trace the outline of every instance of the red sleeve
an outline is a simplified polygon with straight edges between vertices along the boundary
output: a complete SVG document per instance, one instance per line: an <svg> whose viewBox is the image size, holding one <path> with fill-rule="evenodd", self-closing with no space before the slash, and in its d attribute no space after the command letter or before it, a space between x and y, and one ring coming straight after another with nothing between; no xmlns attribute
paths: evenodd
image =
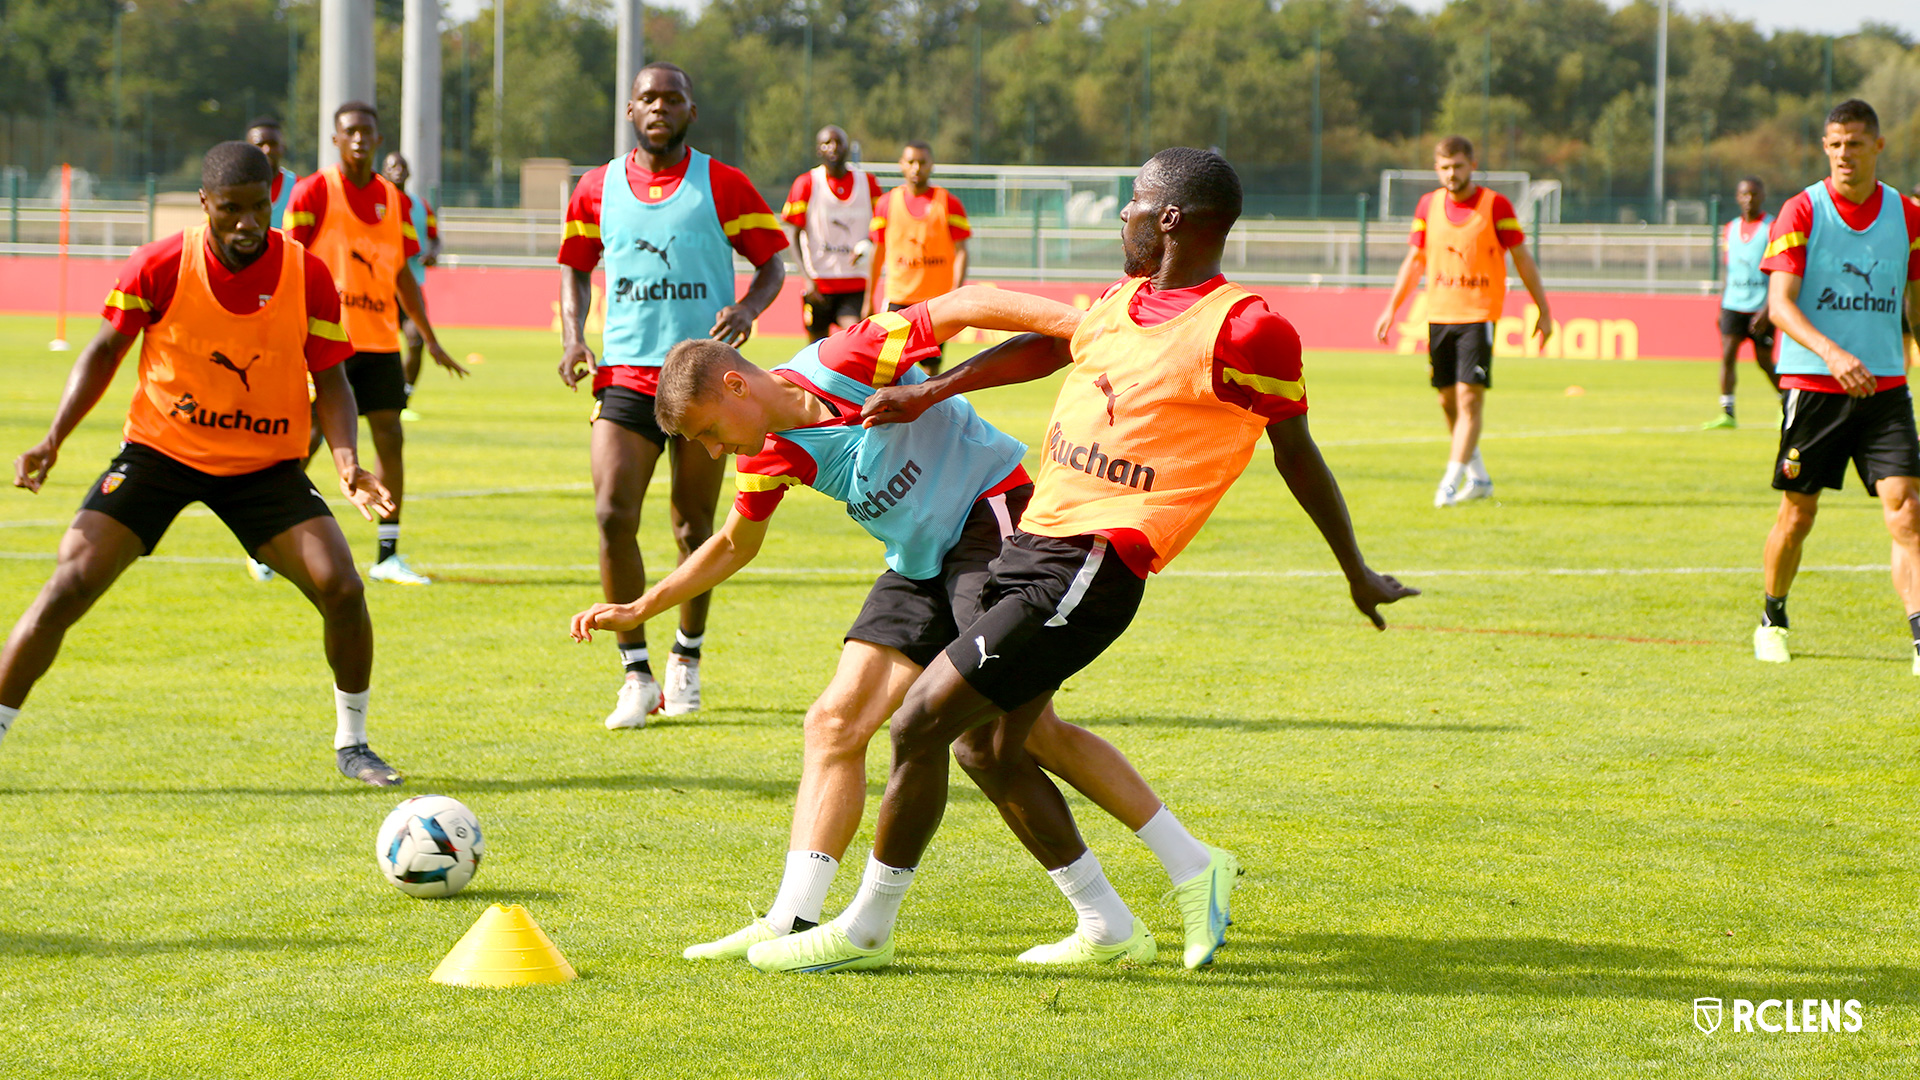
<svg viewBox="0 0 1920 1080"><path fill-rule="evenodd" d="M426 209L427 236L423 240L437 241L439 237L437 223L437 210L431 203L423 199L422 202Z"/></svg>
<svg viewBox="0 0 1920 1080"><path fill-rule="evenodd" d="M1416 207L1410 229L1409 242L1412 247L1424 250L1426 236L1427 218L1430 201L1434 196L1434 192L1429 192L1420 197Z"/></svg>
<svg viewBox="0 0 1920 1080"><path fill-rule="evenodd" d="M871 205L877 208L883 193L877 177L871 173L867 174ZM1914 205L1920 206L1920 202Z"/></svg>
<svg viewBox="0 0 1920 1080"><path fill-rule="evenodd" d="M396 188L399 201L397 208L400 218L403 241L403 258L412 259L421 252L421 242L412 222L410 196Z"/></svg>
<svg viewBox="0 0 1920 1080"><path fill-rule="evenodd" d="M1493 195L1490 208L1495 224L1498 241L1505 248L1510 249L1524 242L1525 235L1513 206L1506 196L1497 192Z"/></svg>
<svg viewBox="0 0 1920 1080"><path fill-rule="evenodd" d="M793 182L786 201L781 212L781 218L787 224L799 227L805 227L808 204L811 194L811 185L812 171L801 173Z"/></svg>
<svg viewBox="0 0 1920 1080"><path fill-rule="evenodd" d="M317 172L299 180L289 198L289 203L283 219L284 229L291 238L304 245L310 245L316 230L328 207L328 190L324 174Z"/></svg>
<svg viewBox="0 0 1920 1080"><path fill-rule="evenodd" d="M817 466L812 457L796 444L770 433L760 452L750 457L742 455L736 459L736 497L733 509L750 520L765 521L775 511L788 487L796 485L811 485L817 476Z"/></svg>
<svg viewBox="0 0 1920 1080"><path fill-rule="evenodd" d="M349 358L354 350L344 329L339 295L328 268L316 255L309 251L303 253L305 272L305 295L308 324L304 352L309 372L325 370Z"/></svg>
<svg viewBox="0 0 1920 1080"><path fill-rule="evenodd" d="M1920 203L1910 199L1903 199L1909 244L1908 282L1920 281Z"/></svg>
<svg viewBox="0 0 1920 1080"><path fill-rule="evenodd" d="M1256 296L1238 302L1222 327L1215 346L1213 388L1219 398L1247 409L1271 423L1304 414L1308 409L1303 379L1301 342L1296 330L1288 321L1270 310L1263 299Z"/></svg>
<svg viewBox="0 0 1920 1080"><path fill-rule="evenodd" d="M971 234L970 224L961 200L950 191L947 196L948 202L948 220L950 235L954 241L968 240Z"/></svg>
<svg viewBox="0 0 1920 1080"><path fill-rule="evenodd" d="M899 311L880 313L822 341L817 355L821 363L840 374L876 388L893 384L916 363L939 352L940 342L935 339L926 303L921 301Z"/></svg>
<svg viewBox="0 0 1920 1080"><path fill-rule="evenodd" d="M184 244L184 234L174 234L138 248L123 266L103 305L103 317L120 333L129 337L138 335L144 328L162 317L175 292Z"/></svg>
<svg viewBox="0 0 1920 1080"><path fill-rule="evenodd" d="M1788 200L1772 225L1767 246L1760 267L1763 272L1784 272L1804 277L1807 269L1807 245L1812 217L1811 199L1803 190Z"/></svg>
<svg viewBox="0 0 1920 1080"><path fill-rule="evenodd" d="M717 215L732 247L753 266L758 267L789 246L788 238L778 219L746 176L734 167L714 160L711 164L710 175Z"/></svg>
<svg viewBox="0 0 1920 1080"><path fill-rule="evenodd" d="M561 264L588 274L599 264L603 249L600 234L601 205L607 167L603 165L587 171L576 185L567 207L562 241L557 261Z"/></svg>

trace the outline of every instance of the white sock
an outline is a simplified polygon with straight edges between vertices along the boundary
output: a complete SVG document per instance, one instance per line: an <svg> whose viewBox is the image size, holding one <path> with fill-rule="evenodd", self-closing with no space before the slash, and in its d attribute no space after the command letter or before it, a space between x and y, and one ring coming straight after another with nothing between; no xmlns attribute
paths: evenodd
<svg viewBox="0 0 1920 1080"><path fill-rule="evenodd" d="M704 633L690 637L682 631L676 628L675 635L677 644L680 648L690 650L699 650L704 642Z"/></svg>
<svg viewBox="0 0 1920 1080"><path fill-rule="evenodd" d="M1449 461L1442 482L1442 486L1458 486L1459 482L1466 474L1467 467L1465 463Z"/></svg>
<svg viewBox="0 0 1920 1080"><path fill-rule="evenodd" d="M1731 394L1722 394L1719 399L1720 405L1724 413L1730 416L1734 414L1735 408L1735 395Z"/></svg>
<svg viewBox="0 0 1920 1080"><path fill-rule="evenodd" d="M628 644L616 642L617 652L623 668L627 665L637 663L651 663L648 648L645 644ZM651 679L650 669L644 677Z"/></svg>
<svg viewBox="0 0 1920 1080"><path fill-rule="evenodd" d="M1479 449L1476 447L1466 466L1468 476L1477 481L1484 482L1490 482L1490 477L1483 463Z"/></svg>
<svg viewBox="0 0 1920 1080"><path fill-rule="evenodd" d="M337 725L334 746L338 749L367 743L366 724L366 715L371 689L355 693L348 693L335 688Z"/></svg>
<svg viewBox="0 0 1920 1080"><path fill-rule="evenodd" d="M1097 945L1117 945L1132 935L1133 916L1107 879L1097 857L1089 850L1073 864L1047 872L1075 909L1079 921L1078 932Z"/></svg>
<svg viewBox="0 0 1920 1080"><path fill-rule="evenodd" d="M377 540L398 540L400 533L400 522L379 522L377 526Z"/></svg>
<svg viewBox="0 0 1920 1080"><path fill-rule="evenodd" d="M19 714L20 709L12 707L0 706L0 740L4 738L10 727Z"/></svg>
<svg viewBox="0 0 1920 1080"><path fill-rule="evenodd" d="M784 933L793 932L796 919L812 924L819 923L826 896L840 864L838 860L821 852L801 850L787 852L784 874L779 891L765 919L775 930Z"/></svg>
<svg viewBox="0 0 1920 1080"><path fill-rule="evenodd" d="M1164 804L1151 820L1135 833L1160 861L1174 886L1182 885L1205 871L1211 860L1211 852L1189 832Z"/></svg>
<svg viewBox="0 0 1920 1080"><path fill-rule="evenodd" d="M846 933L855 946L865 949L876 949L891 936L904 896L914 877L915 868L894 868L881 863L870 854L861 885L852 903L834 920Z"/></svg>

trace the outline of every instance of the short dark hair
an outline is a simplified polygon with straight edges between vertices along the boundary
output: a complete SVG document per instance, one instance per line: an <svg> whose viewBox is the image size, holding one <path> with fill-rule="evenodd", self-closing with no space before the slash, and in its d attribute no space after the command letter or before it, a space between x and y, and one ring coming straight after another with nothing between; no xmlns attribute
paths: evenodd
<svg viewBox="0 0 1920 1080"><path fill-rule="evenodd" d="M1469 160L1477 160L1472 142L1466 137L1459 135L1449 135L1439 140L1435 146L1435 157L1451 157L1464 154Z"/></svg>
<svg viewBox="0 0 1920 1080"><path fill-rule="evenodd" d="M932 149L929 143L924 140L915 139L907 141L903 145L903 153L907 150L920 150L932 155Z"/></svg>
<svg viewBox="0 0 1920 1080"><path fill-rule="evenodd" d="M656 424L668 435L681 435L687 409L698 402L718 396L717 386L721 376L747 363L733 347L711 338L695 338L682 341L668 351L659 370L655 398Z"/></svg>
<svg viewBox="0 0 1920 1080"><path fill-rule="evenodd" d="M1224 235L1241 214L1243 205L1242 187L1236 172L1224 157L1212 151L1187 147L1174 147L1159 151L1147 163L1163 190L1164 204L1180 207L1184 215L1216 229Z"/></svg>
<svg viewBox="0 0 1920 1080"><path fill-rule="evenodd" d="M643 73L652 70L660 70L667 71L677 74L685 84L688 95L692 93L693 87L691 77L684 69L672 62L663 60L647 63L636 73L635 80L636 86Z"/></svg>
<svg viewBox="0 0 1920 1080"><path fill-rule="evenodd" d="M226 141L215 145L204 157L200 184L201 190L210 192L214 189L254 183L271 184L274 177L273 170L265 154L252 144L242 141Z"/></svg>
<svg viewBox="0 0 1920 1080"><path fill-rule="evenodd" d="M1868 135L1877 136L1880 132L1878 117L1876 111L1865 101L1858 99L1848 99L1833 107L1825 119L1825 125L1848 125L1857 123L1864 125Z"/></svg>
<svg viewBox="0 0 1920 1080"><path fill-rule="evenodd" d="M351 100L341 104L334 112L333 119L336 127L342 117L352 113L364 113L374 118L377 124L379 117L377 110L373 105L363 101Z"/></svg>
<svg viewBox="0 0 1920 1080"><path fill-rule="evenodd" d="M268 115L261 115L249 121L244 130L249 132L256 129L266 128L283 129L283 125L278 118Z"/></svg>
<svg viewBox="0 0 1920 1080"><path fill-rule="evenodd" d="M1764 190L1765 186L1764 181L1759 177L1755 175L1747 175L1737 182L1736 188L1740 185L1746 185L1750 186L1756 190Z"/></svg>

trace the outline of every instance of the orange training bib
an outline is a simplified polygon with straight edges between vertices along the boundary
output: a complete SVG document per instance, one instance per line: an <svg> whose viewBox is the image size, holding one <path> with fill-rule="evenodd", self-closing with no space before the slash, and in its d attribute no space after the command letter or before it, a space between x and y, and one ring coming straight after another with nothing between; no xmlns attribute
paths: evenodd
<svg viewBox="0 0 1920 1080"><path fill-rule="evenodd" d="M922 218L911 215L906 208L905 189L904 184L889 193L884 238L886 262L886 301L893 304L915 303L952 291L956 248L950 232L948 195L943 188L933 188L926 216Z"/></svg>
<svg viewBox="0 0 1920 1080"><path fill-rule="evenodd" d="M375 173L373 183L383 186L387 211L377 224L363 222L348 203L341 167L337 165L323 171L328 190L328 207L313 238L312 250L327 265L341 294L344 326L356 352L396 352L400 349L399 310L396 298L396 275L405 262L399 192L387 179Z"/></svg>
<svg viewBox="0 0 1920 1080"><path fill-rule="evenodd" d="M1443 188L1429 196L1424 245L1427 270L1426 319L1431 324L1459 324L1493 321L1500 317L1506 290L1506 253L1498 238L1497 224L1492 217L1493 190L1481 186L1468 221L1457 226L1449 220L1446 207L1450 197Z"/></svg>
<svg viewBox="0 0 1920 1080"><path fill-rule="evenodd" d="M1156 553L1151 569L1157 573L1186 547L1248 462L1266 421L1253 412L1221 400L1213 391L1214 346L1233 305L1250 293L1228 282L1167 322L1143 329L1129 316L1129 302L1146 279L1134 279L1091 308L1072 339L1073 363L1054 406L1034 494L1020 527L1036 535L1065 537L1112 529L1136 529L1147 537Z"/></svg>
<svg viewBox="0 0 1920 1080"><path fill-rule="evenodd" d="M304 346L308 335L303 246L281 234L281 269L271 296L257 311L242 315L227 310L213 294L207 275L206 225L185 231L176 293L161 319L144 330L139 363L139 382L124 429L124 438L150 447L205 473L228 476L253 472L306 454L310 427Z"/></svg>

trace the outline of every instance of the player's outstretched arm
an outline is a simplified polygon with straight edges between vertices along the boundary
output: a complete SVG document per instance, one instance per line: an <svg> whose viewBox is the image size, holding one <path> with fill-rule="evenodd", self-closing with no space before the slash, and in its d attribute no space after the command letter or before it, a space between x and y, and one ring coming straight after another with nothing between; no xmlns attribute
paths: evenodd
<svg viewBox="0 0 1920 1080"><path fill-rule="evenodd" d="M429 353L437 364L455 376L464 377L469 374L468 370L452 358L439 343L433 327L428 319L422 294L409 266L404 261L395 276L396 292L401 306L420 332Z"/></svg>
<svg viewBox="0 0 1920 1080"><path fill-rule="evenodd" d="M355 398L343 364L337 364L312 374L315 393L315 410L320 428L329 446L343 494L367 520L392 513L395 507L391 494L377 478L360 466L357 454L357 439L359 423Z"/></svg>
<svg viewBox="0 0 1920 1080"><path fill-rule="evenodd" d="M1305 413L1269 424L1266 430L1273 449L1276 468L1294 496L1322 534L1347 579L1354 604L1381 630L1387 624L1377 608L1420 592L1369 568L1360 551L1349 515L1337 483L1310 434Z"/></svg>
<svg viewBox="0 0 1920 1080"><path fill-rule="evenodd" d="M1537 265L1525 245L1521 243L1509 249L1516 270L1534 303L1538 313L1532 335L1535 339L1536 351L1542 351L1552 332L1553 323L1549 310L1549 306Z"/></svg>
<svg viewBox="0 0 1920 1080"><path fill-rule="evenodd" d="M1069 305L1018 291L980 286L965 286L927 300L927 313L934 338L943 343L966 328L1045 334L1057 338L1071 338L1085 313Z"/></svg>
<svg viewBox="0 0 1920 1080"><path fill-rule="evenodd" d="M1816 328L1799 307L1797 301L1804 278L1785 271L1774 271L1769 274L1768 314L1774 325L1821 358L1844 390L1851 396L1864 397L1874 393L1878 382L1858 359Z"/></svg>
<svg viewBox="0 0 1920 1080"><path fill-rule="evenodd" d="M104 320L98 333L82 350L69 375L47 436L16 459L14 485L38 494L65 440L107 391L134 337L122 334Z"/></svg>
<svg viewBox="0 0 1920 1080"><path fill-rule="evenodd" d="M1424 266L1424 257L1421 249L1410 247L1398 271L1387 305L1376 321L1375 334L1378 341L1385 342L1399 307L1406 299Z"/></svg>
<svg viewBox="0 0 1920 1080"><path fill-rule="evenodd" d="M562 269L562 283L559 306L563 353L559 366L559 376L568 388L577 392L578 382L591 376L596 364L595 354L585 342L585 322L591 302L592 273L565 265Z"/></svg>
<svg viewBox="0 0 1920 1080"><path fill-rule="evenodd" d="M762 547L770 519L755 521L733 510L723 526L673 571L637 600L626 604L598 603L572 617L571 634L576 641L590 642L593 629L620 631L635 629L644 622L716 587L750 563Z"/></svg>
<svg viewBox="0 0 1920 1080"><path fill-rule="evenodd" d="M1068 340L1030 332L1016 336L980 352L965 363L917 384L897 384L879 389L867 399L862 410L862 426L911 422L931 407L951 397L984 388L1038 380L1072 363Z"/></svg>

